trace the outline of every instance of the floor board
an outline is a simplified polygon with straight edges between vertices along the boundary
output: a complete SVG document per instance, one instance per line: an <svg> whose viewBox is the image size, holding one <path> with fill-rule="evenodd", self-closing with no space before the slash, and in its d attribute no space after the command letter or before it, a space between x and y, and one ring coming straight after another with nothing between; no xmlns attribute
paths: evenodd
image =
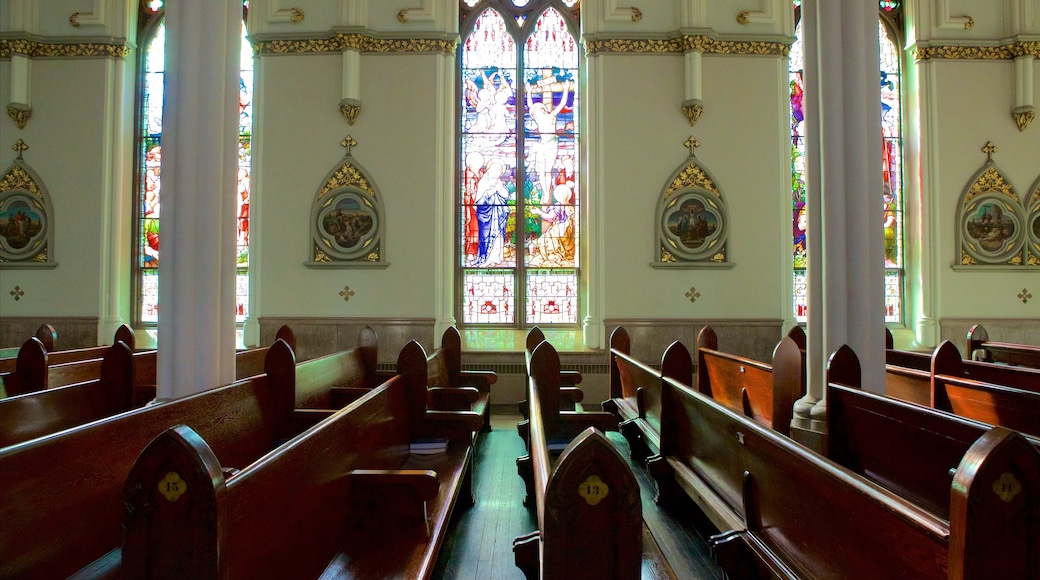
<svg viewBox="0 0 1040 580"><path fill-rule="evenodd" d="M434 577L455 580L523 580L524 576L514 564L512 542L515 537L535 531L537 526L532 509L523 505L523 483L516 471L515 459L525 453L523 444L515 431L519 415L492 414L492 432L483 435L476 451L474 470L474 506L456 515L440 553ZM635 465L633 470L641 487L644 521L681 580L722 580L722 574L711 561L705 539L710 532L702 516L691 506L680 506L670 511L662 510L653 502L654 488L651 480L641 468ZM627 458L627 444L619 434L611 433L609 437Z"/></svg>

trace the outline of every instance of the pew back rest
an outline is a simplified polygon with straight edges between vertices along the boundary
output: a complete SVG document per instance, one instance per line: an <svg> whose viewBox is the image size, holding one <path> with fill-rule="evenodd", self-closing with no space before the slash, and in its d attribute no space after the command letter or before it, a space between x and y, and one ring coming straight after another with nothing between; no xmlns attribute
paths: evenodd
<svg viewBox="0 0 1040 580"><path fill-rule="evenodd" d="M260 376L187 397L103 419L74 430L40 438L0 450L0 522L0 546L4 546L4 558L0 559L0 577L34 576L41 577L66 577L119 545L122 532L122 490L125 477L141 450L164 429L184 423L203 435L227 467L242 467L269 450L279 436L284 413L277 407L278 398L265 377ZM62 542L41 542L39 538L62 538Z"/></svg>
<svg viewBox="0 0 1040 580"><path fill-rule="evenodd" d="M372 390L322 422L228 478L214 476L212 465L216 461L219 475L219 454L204 443L190 452L202 457L211 456L211 461L181 461L183 465L195 465L180 474L187 486L215 499L212 504L192 503L202 513L186 513L168 510L180 506L164 500L152 490L154 510L147 516L128 520L128 535L140 554L148 553L148 559L160 569L188 565L178 577L217 578L211 571L220 570L231 577L254 578L318 577L342 546L347 529L344 524L351 509L349 471L356 468L391 469L399 467L408 455L409 433L400 377ZM163 460L149 457L147 449L127 479L127 489L155 490L168 469L159 467ZM185 558L185 543L193 541L191 530L213 530L219 538L204 538L205 544L192 558ZM124 572L142 571L146 562L124 561ZM169 449L158 449L156 453L169 455ZM133 500L139 506L145 497ZM193 528L179 527L194 523Z"/></svg>
<svg viewBox="0 0 1040 580"><path fill-rule="evenodd" d="M888 396L926 406L930 405L931 395L931 357L928 353L899 350L886 348L886 358L885 391ZM886 327L886 337L891 338L891 334Z"/></svg>
<svg viewBox="0 0 1040 580"><path fill-rule="evenodd" d="M951 474L972 444L988 430L991 426L925 407L841 385L831 384L827 390L827 442L825 454L833 461L905 497L941 518L949 520Z"/></svg>
<svg viewBox="0 0 1040 580"><path fill-rule="evenodd" d="M782 556L799 577L837 578L849 576L849 570L863 571L858 577L892 577L945 578L946 551L944 523L928 513L794 442L676 382L666 379L666 431L662 436L662 454L693 469L745 518L747 530L772 552ZM839 538L848 549L837 550L829 538Z"/></svg>
<svg viewBox="0 0 1040 580"><path fill-rule="evenodd" d="M970 359L979 360L1010 365L1017 365L1040 369L1040 346L1035 345L990 341L987 332L982 325L974 325L969 329L967 337L967 349L966 353Z"/></svg>
<svg viewBox="0 0 1040 580"><path fill-rule="evenodd" d="M332 398L332 387L345 387L351 389L368 389L378 385L376 372L377 356L377 344L374 332L368 333L362 331L356 348L305 361L295 365L294 377L295 395L295 407L332 409L337 407ZM273 372L268 368L268 376L284 376Z"/></svg>
<svg viewBox="0 0 1040 580"><path fill-rule="evenodd" d="M957 415L992 425L998 425L1033 435L1040 435L1040 393L944 375L934 375L933 380L933 406L937 409L953 413Z"/></svg>
<svg viewBox="0 0 1040 580"><path fill-rule="evenodd" d="M128 347L121 342L108 348L104 359L98 363L94 379L12 397L0 399L0 448L46 435L129 410L133 407L133 357Z"/></svg>
<svg viewBox="0 0 1040 580"><path fill-rule="evenodd" d="M785 435L789 433L794 402L804 394L805 385L802 381L802 351L795 340L790 337L783 338L774 349L772 365L717 350L717 340L712 329L706 326L698 336L698 390L730 409L740 412Z"/></svg>

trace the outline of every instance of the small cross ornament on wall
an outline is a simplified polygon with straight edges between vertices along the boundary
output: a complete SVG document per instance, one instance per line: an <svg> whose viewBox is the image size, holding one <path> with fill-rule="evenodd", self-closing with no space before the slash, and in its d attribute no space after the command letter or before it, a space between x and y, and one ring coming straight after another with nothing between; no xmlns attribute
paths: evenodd
<svg viewBox="0 0 1040 580"><path fill-rule="evenodd" d="M346 149L345 156L351 156L351 147L358 145L358 142L349 135L347 135L344 140L341 141L340 145Z"/></svg>
<svg viewBox="0 0 1040 580"><path fill-rule="evenodd" d="M690 155L695 157L695 149L701 145L701 142L697 140L692 134L683 144L690 149Z"/></svg>

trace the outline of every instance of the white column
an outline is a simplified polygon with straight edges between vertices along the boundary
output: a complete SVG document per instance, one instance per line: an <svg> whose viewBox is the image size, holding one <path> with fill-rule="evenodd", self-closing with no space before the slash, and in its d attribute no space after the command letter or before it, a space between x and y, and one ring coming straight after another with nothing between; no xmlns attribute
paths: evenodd
<svg viewBox="0 0 1040 580"><path fill-rule="evenodd" d="M434 277L436 318L434 327L436 345L447 328L455 324L454 308L456 295L454 286L456 266L455 243L457 233L454 229L457 193L455 187L456 150L455 135L455 88L457 80L454 54L441 54L436 56L439 82L436 97L436 131L438 144L435 150L437 173L437 205L439 209L435 214L435 254Z"/></svg>
<svg viewBox="0 0 1040 580"><path fill-rule="evenodd" d="M160 263L158 361L158 398L162 400L179 397L232 382L235 375L235 266L237 146L241 4L238 0L180 0L167 5L166 75L164 92L162 181L163 201L163 254Z"/></svg>
<svg viewBox="0 0 1040 580"><path fill-rule="evenodd" d="M126 163L126 148L122 146L124 131L125 107L126 60L122 59L108 59L106 66L106 98L103 112L104 126L104 136L102 144L104 167L102 194L104 209L102 216L100 295L100 319L97 344L107 345L112 343L116 330L124 321L121 312L128 300L125 283L122 274L130 260L129 253L129 202L131 185Z"/></svg>
<svg viewBox="0 0 1040 580"><path fill-rule="evenodd" d="M842 344L849 344L861 361L864 388L876 391L884 390L884 282L880 151L881 147L878 28L877 6L867 2L835 2L828 0L808 0L802 3L806 54L806 109L809 167L807 190L809 211L808 246L809 321L808 344L808 395L795 407L797 427L817 433L823 432L825 367L827 357ZM804 414L808 404L812 404L808 417Z"/></svg>
<svg viewBox="0 0 1040 580"><path fill-rule="evenodd" d="M602 55L586 55L584 73L586 77L585 92L581 97L585 123L580 132L581 159L580 178L584 185L582 191L583 199L580 210L584 214L582 224L584 232L581 242L581 271L585 278L583 287L585 294L585 315L582 322L584 346L588 348L603 348L605 343L602 298L602 290L605 284L603 262L605 258L603 251L592 251L592 248L601 248L601 234L604 230L603 220L604 190L601 182L604 146L602 102L605 96L602 71Z"/></svg>

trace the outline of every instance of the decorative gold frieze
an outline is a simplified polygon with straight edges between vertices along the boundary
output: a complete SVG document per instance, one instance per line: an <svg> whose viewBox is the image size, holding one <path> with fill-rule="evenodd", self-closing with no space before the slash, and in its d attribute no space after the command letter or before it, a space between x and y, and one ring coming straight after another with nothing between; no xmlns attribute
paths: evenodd
<svg viewBox="0 0 1040 580"><path fill-rule="evenodd" d="M277 54L299 54L341 52L347 49L353 49L360 52L379 53L431 53L454 54L457 40L435 39L381 39L359 34L338 34L330 38L258 41L253 46L254 54L260 55Z"/></svg>
<svg viewBox="0 0 1040 580"><path fill-rule="evenodd" d="M15 123L19 129L24 129L32 113L32 109L14 106L8 106L7 111L9 116Z"/></svg>
<svg viewBox="0 0 1040 580"><path fill-rule="evenodd" d="M130 47L124 44L110 43L47 43L26 39L5 39L0 41L0 58L8 58L13 54L23 54L32 58L49 57L103 57L124 58L128 56L131 51Z"/></svg>
<svg viewBox="0 0 1040 580"><path fill-rule="evenodd" d="M998 192L1017 201L1017 196L1011 184L1007 182L1003 176L994 168L990 167L973 183L963 203L969 203L977 196L987 192Z"/></svg>
<svg viewBox="0 0 1040 580"><path fill-rule="evenodd" d="M1040 42L1034 41L1017 41L998 46L966 46L954 45L919 47L914 50L914 58L919 61L925 60L1011 60L1017 57L1031 55L1035 58L1040 58Z"/></svg>
<svg viewBox="0 0 1040 580"><path fill-rule="evenodd" d="M788 56L791 44L779 42L751 41L727 41L714 39L704 36L694 36L684 35L673 39L615 39L591 40L586 42L586 50L587 54L608 53L683 53L693 50L708 54Z"/></svg>
<svg viewBox="0 0 1040 580"><path fill-rule="evenodd" d="M19 165L15 165L9 171L0 181L0 191L19 190L27 191L37 197L42 199L42 193L40 188L36 182L29 173Z"/></svg>
<svg viewBox="0 0 1040 580"><path fill-rule="evenodd" d="M667 197L679 190L689 187L698 187L719 195L719 188L714 182L695 161L691 160L672 181L665 193L666 198ZM698 147L701 142L697 142L696 146L688 143L686 147Z"/></svg>
<svg viewBox="0 0 1040 580"><path fill-rule="evenodd" d="M1023 132L1035 118L1035 110L1027 110L1029 111L1016 112L1012 112L1012 116L1020 132Z"/></svg>

